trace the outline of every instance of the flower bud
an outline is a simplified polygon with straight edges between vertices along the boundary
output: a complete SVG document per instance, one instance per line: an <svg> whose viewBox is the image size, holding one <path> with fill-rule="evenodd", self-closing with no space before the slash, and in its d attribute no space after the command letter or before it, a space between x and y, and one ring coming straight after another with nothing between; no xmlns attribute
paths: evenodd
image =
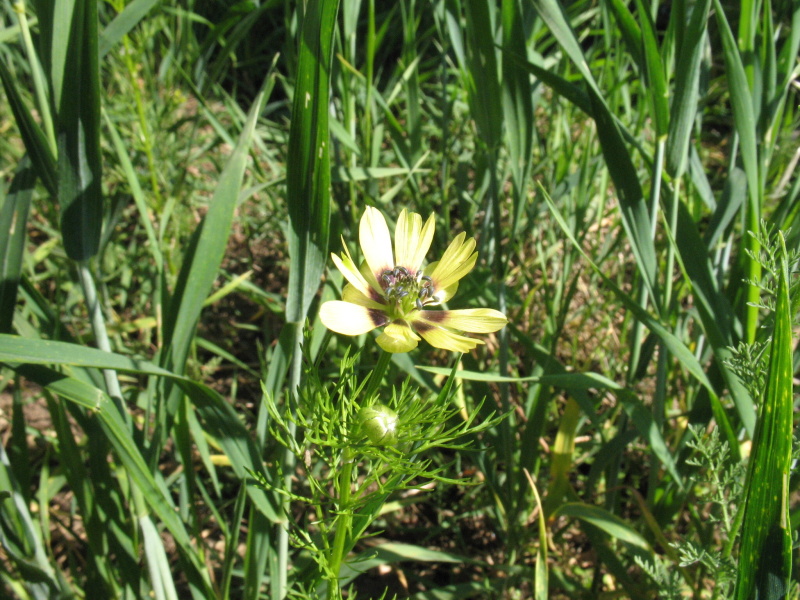
<svg viewBox="0 0 800 600"><path fill-rule="evenodd" d="M388 407L382 404L374 404L376 405L362 408L359 412L358 416L362 430L373 445L379 446L383 446L395 444L397 440L397 435L398 417L397 413Z"/></svg>

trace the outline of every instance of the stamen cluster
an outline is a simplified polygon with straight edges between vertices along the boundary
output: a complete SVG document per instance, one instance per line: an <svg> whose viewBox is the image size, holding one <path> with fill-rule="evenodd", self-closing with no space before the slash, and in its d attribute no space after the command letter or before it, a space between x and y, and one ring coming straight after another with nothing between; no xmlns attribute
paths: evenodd
<svg viewBox="0 0 800 600"><path fill-rule="evenodd" d="M381 272L380 283L384 290L384 295L388 302L403 312L416 308L421 311L423 306L436 301L432 277L425 275L421 269L413 273L403 266L397 266L393 269ZM410 303L413 298L413 305Z"/></svg>

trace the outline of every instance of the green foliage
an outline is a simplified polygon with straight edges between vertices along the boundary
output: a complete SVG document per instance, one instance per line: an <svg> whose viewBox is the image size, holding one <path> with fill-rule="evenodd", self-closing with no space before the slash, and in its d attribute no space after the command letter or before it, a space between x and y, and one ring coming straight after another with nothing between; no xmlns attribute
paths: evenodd
<svg viewBox="0 0 800 600"><path fill-rule="evenodd" d="M0 1L0 436L0 596L14 598L463 598L711 598L798 595L788 544L799 522L797 475L789 472L797 346L800 179L797 174L799 3L510 0L235 2L143 0ZM402 208L436 216L435 256L462 230L478 239L479 261L447 308L489 306L506 312L510 325L464 357L422 347L407 355L373 357L371 334L350 339L326 332L317 319L318 303L341 297L346 285L327 258L341 243L356 249L359 219L367 205L378 207L392 226ZM776 555L762 550L774 534Z"/></svg>
<svg viewBox="0 0 800 600"><path fill-rule="evenodd" d="M492 415L478 422L479 406L466 421L459 417L460 409L453 405L450 395L452 377L435 398L424 397L407 381L400 387L376 394L386 400L386 404L375 403L375 375L380 379L380 363L367 381L359 381L354 368L361 362L360 352L341 358L338 375L330 381L319 377L321 364L312 364L308 356L300 388L288 411L282 411L265 388L264 397L272 419L272 435L294 455L302 473L296 491L275 489L262 475L256 479L264 489L287 495L293 503L304 505L302 521L293 521L290 531L294 546L311 553L320 570L297 573L294 584L302 590L314 590L324 580L329 581L329 597L340 597L338 581L344 569L360 570L358 561L343 561L363 537L389 498L400 492L425 487L430 480L447 484L469 483L447 475L453 464L436 465L429 455L436 450L468 450L471 439L498 424L502 418ZM387 443L385 418L392 419L391 440ZM374 435L375 425L381 429L379 437ZM359 559L368 561L369 553ZM376 425L376 415L382 417Z"/></svg>

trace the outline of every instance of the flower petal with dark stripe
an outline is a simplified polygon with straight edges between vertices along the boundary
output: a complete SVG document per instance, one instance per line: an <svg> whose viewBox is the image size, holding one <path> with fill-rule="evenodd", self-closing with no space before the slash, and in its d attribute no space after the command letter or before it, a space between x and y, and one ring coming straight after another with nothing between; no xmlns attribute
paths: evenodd
<svg viewBox="0 0 800 600"><path fill-rule="evenodd" d="M376 340L384 351L397 353L411 351L422 338L435 347L460 352L470 351L483 341L466 336L462 333L489 333L497 331L507 324L504 313L488 308L456 310L430 310L453 297L460 281L474 267L477 257L475 240L461 233L451 243L440 260L422 268L422 264L433 239L434 219L432 214L424 224L419 214L402 211L396 225L393 251L389 230L383 215L374 207L367 207L360 223L359 234L364 261L360 267L356 265L346 247L341 257L332 253L332 259L347 281L342 300L325 302L320 309L320 320L332 331L346 335L359 335L380 327L385 327Z"/></svg>

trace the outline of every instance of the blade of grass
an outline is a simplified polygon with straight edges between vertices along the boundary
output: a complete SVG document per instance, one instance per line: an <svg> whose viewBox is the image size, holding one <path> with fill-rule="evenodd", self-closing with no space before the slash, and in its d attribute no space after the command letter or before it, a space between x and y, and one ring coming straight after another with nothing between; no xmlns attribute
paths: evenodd
<svg viewBox="0 0 800 600"><path fill-rule="evenodd" d="M182 374L203 305L217 276L225 251L257 120L274 83L273 75L268 74L261 91L253 102L247 119L236 146L220 176L205 217L193 236L190 248L185 258L173 296L173 300L165 315L165 343L169 348L169 354L163 358L175 374Z"/></svg>
<svg viewBox="0 0 800 600"><path fill-rule="evenodd" d="M57 108L56 130L58 153L58 198L61 216L61 230L64 246L68 256L77 262L86 261L96 255L99 249L103 212L102 173L100 145L100 86L97 47L97 3L92 0L74 0L56 4L55 9L57 26L53 28L53 60L51 64L50 79Z"/></svg>
<svg viewBox="0 0 800 600"><path fill-rule="evenodd" d="M548 550L547 545L547 525L541 499L535 483L527 468L524 472L534 495L536 507L538 511L538 529L539 541L537 549L534 582L534 600L547 600L549 589L549 571L547 563Z"/></svg>
<svg viewBox="0 0 800 600"><path fill-rule="evenodd" d="M287 163L287 199L290 220L289 249L292 264L287 295L287 322L302 323L317 289L328 258L327 254L330 223L330 170L328 112L332 40L339 0L313 0L306 5L300 40L298 78L295 86Z"/></svg>
<svg viewBox="0 0 800 600"><path fill-rule="evenodd" d="M4 61L0 60L0 77L11 109L24 144L36 169L36 173L50 194L56 196L58 187L57 180L57 164L44 133L27 108L19 92L17 84L5 65Z"/></svg>
<svg viewBox="0 0 800 600"><path fill-rule="evenodd" d="M160 0L133 0L125 6L124 10L117 15L104 29L99 35L98 52L101 61L111 49L146 16Z"/></svg>
<svg viewBox="0 0 800 600"><path fill-rule="evenodd" d="M765 391L755 435L745 488L746 501L735 593L736 600L746 600L755 597L771 600L785 597L788 589L792 560L792 537L789 522L789 481L792 452L793 406L793 362L792 329L793 314L789 297L789 275L784 237L779 233L777 288L774 329L772 338Z"/></svg>
<svg viewBox="0 0 800 600"><path fill-rule="evenodd" d="M0 528L0 544L10 560L25 578L28 591L35 600L47 600L68 592L68 587L60 578L49 562L44 543L31 515L29 505L12 475L12 466L2 444L0 444L0 488L6 495L0 495L0 520L3 524ZM14 508L8 510L9 505Z"/></svg>
<svg viewBox="0 0 800 600"><path fill-rule="evenodd" d="M35 182L35 174L27 154L20 163L7 195L3 198L3 190L0 189L0 257L0 333L10 333L17 297L17 291L21 272L22 260L25 248L26 230L31 199Z"/></svg>
<svg viewBox="0 0 800 600"><path fill-rule="evenodd" d="M193 549L193 545L170 499L170 494L161 479L155 479L142 456L122 417L110 397L98 388L40 365L15 365L14 369L30 380L35 382L52 392L92 411L99 420L109 441L114 447L127 472L147 503L161 520L175 539L187 577L202 589L209 597L213 594L205 566Z"/></svg>
<svg viewBox="0 0 800 600"><path fill-rule="evenodd" d="M700 68L706 37L706 29L711 0L702 0L693 6L688 26L681 35L681 45L677 48L678 54L676 61L680 68L676 69L675 90L672 99L669 120L669 128L666 157L667 172L675 179L682 175L688 163L688 147L698 108Z"/></svg>
<svg viewBox="0 0 800 600"><path fill-rule="evenodd" d="M571 502L560 505L551 518L560 516L576 518L597 527L609 535L619 540L646 551L650 552L651 548L647 541L624 521L615 515L599 507L579 502Z"/></svg>
<svg viewBox="0 0 800 600"><path fill-rule="evenodd" d="M289 393L293 395L300 383L302 368L302 325L317 290L326 265L330 230L330 147L328 119L330 95L330 74L334 31L339 7L339 0L311 0L305 4L299 36L298 72L294 91L287 163L287 199L289 214L289 253L291 261L286 304L286 321L296 325L293 343ZM287 595L289 562L289 529L284 523L278 530L276 562L272 563L273 597L281 599ZM282 458L283 486L286 491L291 491L295 455L287 449ZM284 510L288 509L289 499L284 498Z"/></svg>
<svg viewBox="0 0 800 600"><path fill-rule="evenodd" d="M29 339L0 333L0 362L39 365L57 364L78 367L120 371L166 378L175 382L192 401L205 426L203 431L215 439L229 458L232 468L242 481L248 478L248 470L264 474L259 455L250 437L235 411L219 394L198 382L171 372L145 361L69 343ZM249 486L248 490L255 505L271 519L279 520L277 509L272 504L272 499L256 486Z"/></svg>
<svg viewBox="0 0 800 600"><path fill-rule="evenodd" d="M742 58L720 1L714 0L715 13L723 48L723 55L735 127L739 142L740 154L747 181L748 201L745 226L746 230L754 232L759 231L763 191L760 185L759 164L756 134L756 114L753 107L751 91ZM755 283L761 279L760 263L750 256L758 255L760 249L758 241L754 236L742 236L741 256L747 280L752 283L745 284L746 296L746 303L743 307L745 325L746 341L751 344L755 340L758 321L758 305L760 290Z"/></svg>

